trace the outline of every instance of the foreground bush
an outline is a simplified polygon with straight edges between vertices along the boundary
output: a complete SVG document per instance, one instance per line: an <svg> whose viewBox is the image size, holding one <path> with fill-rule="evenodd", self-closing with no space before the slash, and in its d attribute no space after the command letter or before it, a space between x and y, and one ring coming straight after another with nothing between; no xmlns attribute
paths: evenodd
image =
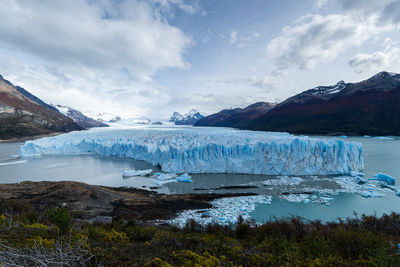
<svg viewBox="0 0 400 267"><path fill-rule="evenodd" d="M71 218L67 208L56 208L45 214L32 215L32 209L26 209L31 214L28 218L39 218L34 221L29 219L29 224L21 222L27 215L20 211L14 215L10 214L0 216L0 261L4 265L23 265L72 266L76 265L87 266L246 266L400 266L400 256L397 251L397 245L400 241L400 214L385 215L380 218L369 216L332 223L323 224L317 221L306 222L299 218L292 218L268 222L260 226L253 226L239 217L237 225L230 226L210 225L204 227L190 220L184 229L166 225L162 226L143 225L117 217L113 219L111 224L92 224L78 223Z"/></svg>

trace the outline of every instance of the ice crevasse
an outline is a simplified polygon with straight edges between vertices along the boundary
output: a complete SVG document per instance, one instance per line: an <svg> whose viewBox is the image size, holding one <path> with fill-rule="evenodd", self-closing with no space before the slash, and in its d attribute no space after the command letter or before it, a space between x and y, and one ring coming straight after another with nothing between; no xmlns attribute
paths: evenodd
<svg viewBox="0 0 400 267"><path fill-rule="evenodd" d="M185 173L232 173L278 175L324 175L347 174L353 171L361 171L363 167L363 149L361 144L353 142L345 142L341 140L323 140L302 136L295 136L287 133L244 131L225 128L170 127L150 128L143 127L130 129L95 129L87 131L73 132L53 137L48 137L25 142L20 151L22 156L30 156L93 153L105 156L120 156L142 160L161 167L164 172Z"/></svg>

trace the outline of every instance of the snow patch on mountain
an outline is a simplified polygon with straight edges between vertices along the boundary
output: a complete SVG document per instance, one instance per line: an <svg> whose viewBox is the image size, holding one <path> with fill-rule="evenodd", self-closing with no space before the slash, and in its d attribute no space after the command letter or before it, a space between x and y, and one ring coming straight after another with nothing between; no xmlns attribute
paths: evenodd
<svg viewBox="0 0 400 267"><path fill-rule="evenodd" d="M309 90L309 92L313 95L321 95L332 94L336 94L346 88L346 83L343 81L339 81L338 83L332 86L320 86Z"/></svg>

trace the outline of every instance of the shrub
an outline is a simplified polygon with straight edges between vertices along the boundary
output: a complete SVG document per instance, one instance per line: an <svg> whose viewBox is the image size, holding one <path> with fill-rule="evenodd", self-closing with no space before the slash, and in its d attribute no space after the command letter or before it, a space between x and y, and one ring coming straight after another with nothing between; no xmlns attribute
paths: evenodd
<svg viewBox="0 0 400 267"><path fill-rule="evenodd" d="M67 207L63 208L59 207L56 207L48 211L47 215L49 219L50 222L58 227L61 234L63 235L67 233L70 229L71 228L70 221L71 219L69 211Z"/></svg>
<svg viewBox="0 0 400 267"><path fill-rule="evenodd" d="M6 221L5 216L6 215L2 214L0 216L0 225L6 224L5 223Z"/></svg>
<svg viewBox="0 0 400 267"><path fill-rule="evenodd" d="M24 224L23 226L28 228L37 229L41 229L43 230L48 229L48 226L40 223L35 223L31 224Z"/></svg>
<svg viewBox="0 0 400 267"><path fill-rule="evenodd" d="M152 260L144 264L146 265L143 266L150 267L171 267L173 266L168 263L169 262L164 261L161 259L157 257Z"/></svg>
<svg viewBox="0 0 400 267"><path fill-rule="evenodd" d="M28 247L33 247L33 248L37 246L39 247L54 248L55 244L55 239L50 239L44 238L41 236L36 236L36 237L29 239L27 242Z"/></svg>

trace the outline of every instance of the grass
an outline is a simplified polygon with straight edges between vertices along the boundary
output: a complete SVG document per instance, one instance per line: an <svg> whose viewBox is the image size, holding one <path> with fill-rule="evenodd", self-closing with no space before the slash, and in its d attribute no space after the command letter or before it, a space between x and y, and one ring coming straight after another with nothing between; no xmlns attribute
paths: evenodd
<svg viewBox="0 0 400 267"><path fill-rule="evenodd" d="M79 223L71 218L66 208L57 208L37 214L31 207L20 204L6 205L2 203L0 207L0 262L6 264L35 265L44 262L49 266L55 265L60 266L62 261L68 261L68 265L102 266L400 266L400 256L397 250L397 245L400 241L400 214L394 213L380 217L369 216L324 224L318 221L307 222L298 217L271 221L257 227L239 218L238 223L232 226L208 225L204 227L199 225L194 221L189 221L183 229L167 225L159 226L145 225L115 217L110 224L99 224ZM23 255L22 259L9 255ZM53 263L45 261L51 258Z"/></svg>

